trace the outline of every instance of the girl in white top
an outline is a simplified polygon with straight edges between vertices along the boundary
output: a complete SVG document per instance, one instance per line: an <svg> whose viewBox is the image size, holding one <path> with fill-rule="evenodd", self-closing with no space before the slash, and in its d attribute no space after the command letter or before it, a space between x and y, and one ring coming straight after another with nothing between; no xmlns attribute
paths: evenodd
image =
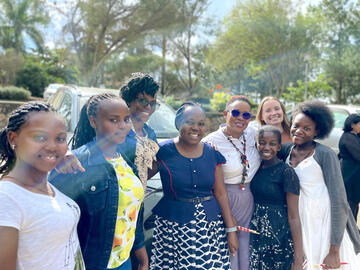
<svg viewBox="0 0 360 270"><path fill-rule="evenodd" d="M66 132L66 126L63 119L53 111L49 104L42 102L30 102L23 105L11 113L7 127L0 131L0 174L3 175L0 181L0 264L2 270L36 270L43 269L62 270L85 269L83 262L76 228L80 215L80 211L78 205L47 182L47 173L52 170L63 157L67 151Z"/></svg>
<svg viewBox="0 0 360 270"><path fill-rule="evenodd" d="M251 116L251 104L247 98L243 96L233 96L227 103L224 113L226 120L226 124L202 140L209 143L217 148L226 159L226 164L223 165L224 182L225 182L229 198L231 210L232 214L237 221L238 225L248 228L253 211L254 204L252 195L249 184L260 165L260 158L257 150L255 146L255 131L252 127L248 127ZM230 257L232 270L249 270L249 233L245 232L239 232L239 248L235 256Z"/></svg>

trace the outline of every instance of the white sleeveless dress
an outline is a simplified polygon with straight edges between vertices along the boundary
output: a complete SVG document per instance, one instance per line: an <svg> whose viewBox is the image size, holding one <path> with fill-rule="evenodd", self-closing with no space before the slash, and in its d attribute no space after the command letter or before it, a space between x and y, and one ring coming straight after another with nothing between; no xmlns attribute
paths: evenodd
<svg viewBox="0 0 360 270"><path fill-rule="evenodd" d="M328 254L330 246L330 236L331 214L329 193L323 177L322 169L312 155L298 164L294 169L299 178L300 182L299 213L302 226L302 237L304 254L307 260L306 270L321 269L320 265ZM343 266L339 269L350 270L360 270L360 256L356 255L350 238L345 228L345 230L340 249L340 261L349 263ZM289 165L290 153L286 161Z"/></svg>

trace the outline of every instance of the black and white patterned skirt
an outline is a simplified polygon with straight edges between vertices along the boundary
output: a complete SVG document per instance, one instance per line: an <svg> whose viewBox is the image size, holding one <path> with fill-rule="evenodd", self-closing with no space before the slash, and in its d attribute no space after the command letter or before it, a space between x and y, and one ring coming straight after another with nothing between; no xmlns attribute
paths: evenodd
<svg viewBox="0 0 360 270"><path fill-rule="evenodd" d="M203 207L200 203L195 205L196 209L193 220L185 224L179 224L157 216L155 223L156 225L153 238L153 246L150 267L151 270L160 269L185 270L212 269L230 269L229 253L225 228L221 215L214 221L207 221L206 215Z"/></svg>

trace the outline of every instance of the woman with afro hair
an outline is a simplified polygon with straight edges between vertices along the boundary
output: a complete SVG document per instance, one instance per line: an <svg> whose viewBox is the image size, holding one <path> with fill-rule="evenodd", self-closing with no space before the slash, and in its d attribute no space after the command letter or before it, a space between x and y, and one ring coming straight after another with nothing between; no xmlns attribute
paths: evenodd
<svg viewBox="0 0 360 270"><path fill-rule="evenodd" d="M337 269L341 267L341 263L347 263L346 269L352 270L360 269L360 258L356 256L360 251L360 235L346 198L346 194L340 168L340 164L336 154L329 148L313 140L327 137L334 125L332 113L324 103L317 101L305 101L297 106L292 115L293 120L290 131L292 138L292 143L283 145L281 156L295 171L299 178L300 182L299 212L302 226L303 249L306 260L306 269L314 269L314 267L322 265L324 269Z"/></svg>

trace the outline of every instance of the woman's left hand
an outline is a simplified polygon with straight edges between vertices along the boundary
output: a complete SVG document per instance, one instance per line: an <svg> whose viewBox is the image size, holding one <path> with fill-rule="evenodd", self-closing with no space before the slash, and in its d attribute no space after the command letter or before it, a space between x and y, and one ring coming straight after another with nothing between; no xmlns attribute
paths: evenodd
<svg viewBox="0 0 360 270"><path fill-rule="evenodd" d="M326 257L325 258L323 262L324 266L322 267L325 269L337 269L341 267L340 260L340 256L339 252L332 252L330 248L330 251Z"/></svg>
<svg viewBox="0 0 360 270"><path fill-rule="evenodd" d="M228 233L227 234L228 244L230 252L234 257L239 246L237 232L230 232Z"/></svg>

